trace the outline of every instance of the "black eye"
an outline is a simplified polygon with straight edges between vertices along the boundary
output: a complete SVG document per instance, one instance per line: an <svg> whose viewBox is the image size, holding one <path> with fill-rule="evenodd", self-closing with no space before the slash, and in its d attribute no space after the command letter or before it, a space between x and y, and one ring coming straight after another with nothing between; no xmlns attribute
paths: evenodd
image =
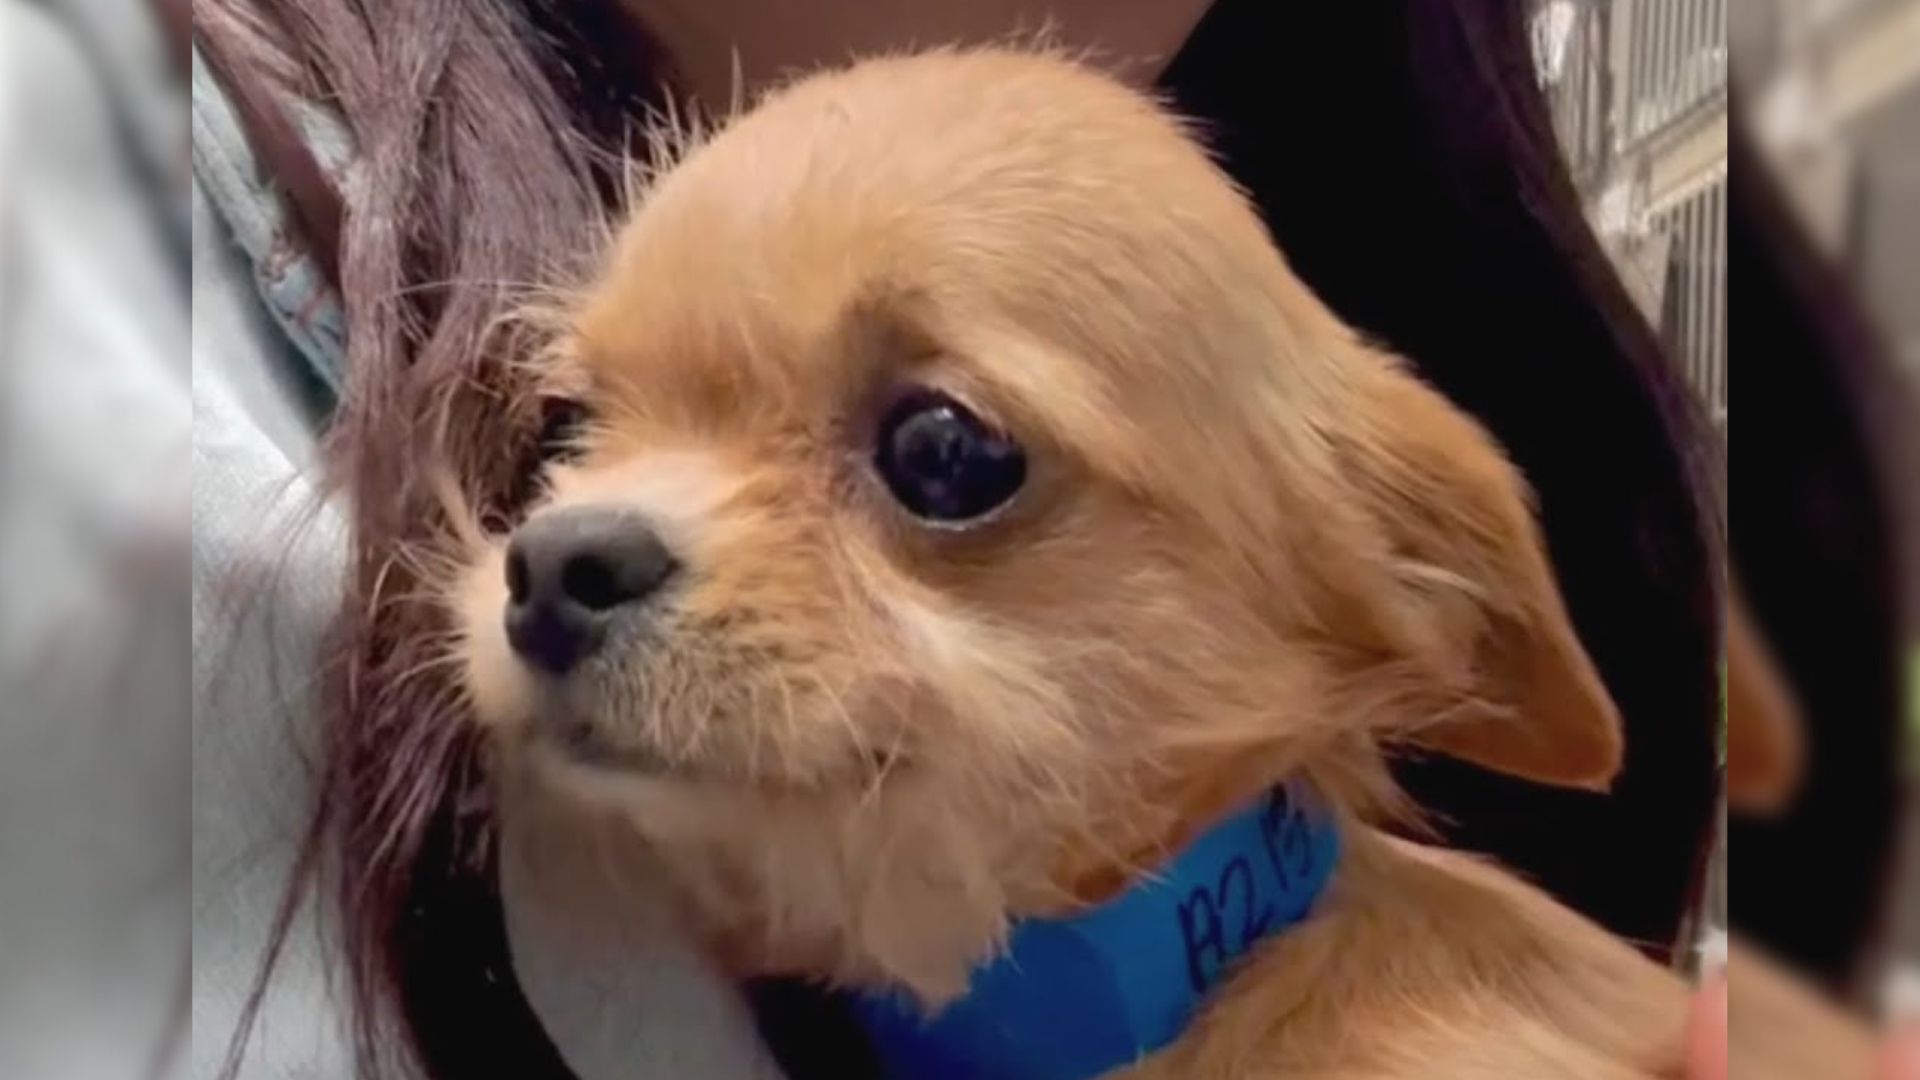
<svg viewBox="0 0 1920 1080"><path fill-rule="evenodd" d="M588 411L582 403L569 398L549 397L542 402L542 424L539 435L538 450L540 462L571 459L577 452L577 440L588 418Z"/></svg>
<svg viewBox="0 0 1920 1080"><path fill-rule="evenodd" d="M983 516L1003 505L1021 488L1026 476L1025 452L1006 435L993 429L958 401L934 391L917 391L902 398L889 409L880 426L874 465L896 499L915 516L931 522L963 523Z"/></svg>

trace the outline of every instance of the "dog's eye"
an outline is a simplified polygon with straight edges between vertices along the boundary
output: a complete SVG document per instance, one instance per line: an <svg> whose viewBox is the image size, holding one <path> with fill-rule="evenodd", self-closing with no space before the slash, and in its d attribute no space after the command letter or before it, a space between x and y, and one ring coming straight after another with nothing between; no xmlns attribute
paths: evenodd
<svg viewBox="0 0 1920 1080"><path fill-rule="evenodd" d="M1026 480L1025 452L1004 433L994 430L959 401L938 392L922 390L907 395L890 407L881 424L874 458L876 469L898 502L915 516L927 521L947 524L964 523L988 514L1010 500Z"/></svg>
<svg viewBox="0 0 1920 1080"><path fill-rule="evenodd" d="M578 454L578 439L589 416L586 406L574 399L550 396L542 402L542 426L539 434L538 451L540 461L569 460Z"/></svg>

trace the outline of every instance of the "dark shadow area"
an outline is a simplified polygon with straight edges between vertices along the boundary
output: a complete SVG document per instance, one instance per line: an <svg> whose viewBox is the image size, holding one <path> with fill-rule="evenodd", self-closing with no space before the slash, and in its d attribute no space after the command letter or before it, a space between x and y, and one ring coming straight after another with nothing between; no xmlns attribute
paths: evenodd
<svg viewBox="0 0 1920 1080"><path fill-rule="evenodd" d="M1806 722L1807 766L1799 796L1780 819L1734 821L1729 846L1739 850L1739 904L1732 909L1732 925L1842 995L1869 945L1880 933L1898 810L1902 676L1898 512L1888 484L1894 416L1886 414L1901 394L1886 352L1847 286L1817 252L1737 121L1730 144L1729 271L1739 281L1738 338L1743 344L1743 448L1732 502L1739 510L1731 548L1733 568Z"/></svg>

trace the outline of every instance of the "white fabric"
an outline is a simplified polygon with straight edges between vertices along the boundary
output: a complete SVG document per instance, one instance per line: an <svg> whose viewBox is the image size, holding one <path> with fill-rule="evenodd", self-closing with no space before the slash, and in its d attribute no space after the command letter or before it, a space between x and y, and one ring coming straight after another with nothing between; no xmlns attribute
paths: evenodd
<svg viewBox="0 0 1920 1080"><path fill-rule="evenodd" d="M706 963L677 925L652 866L620 822L597 821L532 798L514 797L506 805L501 874L515 968L526 994L571 1069L583 1080L661 1080L699 1077L714 1080L779 1080L780 1072L762 1046L741 996Z"/></svg>

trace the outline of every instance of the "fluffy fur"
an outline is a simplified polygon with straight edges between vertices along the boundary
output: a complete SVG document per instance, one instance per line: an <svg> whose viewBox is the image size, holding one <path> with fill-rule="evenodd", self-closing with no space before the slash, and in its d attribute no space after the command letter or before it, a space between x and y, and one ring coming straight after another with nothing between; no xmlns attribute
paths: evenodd
<svg viewBox="0 0 1920 1080"><path fill-rule="evenodd" d="M1601 788L1619 766L1618 718L1566 620L1516 473L1477 425L1335 319L1286 268L1251 209L1176 122L1149 100L1070 63L1030 52L987 50L874 60L782 89L660 174L565 322L550 377L578 394L595 418L532 511L610 501L648 514L687 567L653 620L554 685L516 663L501 631L505 590L498 542L476 537L469 567L448 586L470 698L492 734L501 776L621 806L665 861L699 930L737 970L909 987L933 1006L953 997L1015 918L1108 896L1216 816L1286 775L1307 774L1347 818L1348 853L1319 916L1253 955L1181 1041L1136 1070L1141 1077L1647 1076L1677 1069L1683 993L1672 977L1541 894L1476 861L1388 837L1370 825L1398 812L1380 747L1408 740L1541 781ZM942 387L1016 435L1033 463L1027 486L1002 514L970 530L927 530L896 508L868 465L878 413L905 387ZM582 766L565 749L584 744L628 766Z"/></svg>

